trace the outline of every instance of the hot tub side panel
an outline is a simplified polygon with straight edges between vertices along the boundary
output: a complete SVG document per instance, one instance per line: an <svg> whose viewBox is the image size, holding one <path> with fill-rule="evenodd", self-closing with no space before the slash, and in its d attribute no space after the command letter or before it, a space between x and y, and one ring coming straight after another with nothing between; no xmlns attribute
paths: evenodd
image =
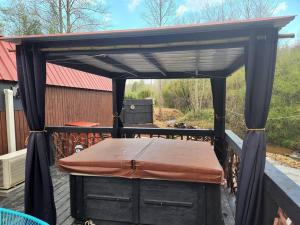
<svg viewBox="0 0 300 225"><path fill-rule="evenodd" d="M121 224L136 223L138 218L138 206L135 201L136 197L136 181L131 179L112 177L81 176L80 176L70 175L71 201L71 215L77 220L83 221L89 219L103 221L113 221L118 222Z"/></svg>
<svg viewBox="0 0 300 225"><path fill-rule="evenodd" d="M83 196L84 198L83 191L84 186L83 181L83 177L81 176L75 176L71 175L69 176L70 188L70 197L71 215L72 217L79 221L83 221L85 217L84 210L84 201Z"/></svg>
<svg viewBox="0 0 300 225"><path fill-rule="evenodd" d="M114 177L84 176L70 175L71 201L71 214L76 220L83 221L91 218L96 224L115 225L139 224L156 225L163 225L167 224L178 225L223 225L221 210L220 190L220 186L216 184L209 184L189 182L143 179L130 179Z"/></svg>
<svg viewBox="0 0 300 225"><path fill-rule="evenodd" d="M165 224L180 225L195 225L205 224L205 185L203 184L187 182L179 182L159 180L140 180L140 223L144 224L167 225Z"/></svg>

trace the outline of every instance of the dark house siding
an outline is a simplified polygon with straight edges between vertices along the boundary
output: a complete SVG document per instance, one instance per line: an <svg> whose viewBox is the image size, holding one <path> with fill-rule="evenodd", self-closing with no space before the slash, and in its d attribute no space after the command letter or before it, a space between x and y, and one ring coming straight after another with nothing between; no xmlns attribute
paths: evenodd
<svg viewBox="0 0 300 225"><path fill-rule="evenodd" d="M48 86L46 93L46 125L63 125L68 122L80 121L97 122L102 126L112 126L112 93L106 91L90 90L52 86ZM29 133L26 120L22 109L18 107L15 111L16 144L18 150L25 147L25 141ZM5 112L5 108L0 108L0 155L7 153L7 142ZM4 104L4 97L2 96L3 90L1 90L1 104Z"/></svg>

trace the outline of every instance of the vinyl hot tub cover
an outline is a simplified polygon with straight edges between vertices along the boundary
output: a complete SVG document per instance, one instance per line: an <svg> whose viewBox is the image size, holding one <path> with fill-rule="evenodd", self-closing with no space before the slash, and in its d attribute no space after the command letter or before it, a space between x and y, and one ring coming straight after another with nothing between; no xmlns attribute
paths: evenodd
<svg viewBox="0 0 300 225"><path fill-rule="evenodd" d="M107 139L83 151L62 159L59 162L59 166L64 170L71 173L81 173L89 175L112 176L131 178L160 179L165 180L173 180L221 184L223 180L223 170L219 163L210 143L178 140L150 139Z"/></svg>

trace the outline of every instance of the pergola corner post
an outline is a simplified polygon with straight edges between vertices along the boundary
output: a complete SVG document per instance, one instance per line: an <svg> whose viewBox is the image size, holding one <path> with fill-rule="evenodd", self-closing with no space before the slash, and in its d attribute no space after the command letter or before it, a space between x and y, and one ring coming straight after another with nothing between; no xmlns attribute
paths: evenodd
<svg viewBox="0 0 300 225"><path fill-rule="evenodd" d="M226 158L225 139L225 119L226 97L226 78L211 78L211 84L213 100L214 116L214 150L220 163L224 168L225 165Z"/></svg>
<svg viewBox="0 0 300 225"><path fill-rule="evenodd" d="M122 110L124 97L125 91L126 79L112 79L113 102L113 128L112 137L115 138L121 138L121 129L123 126L122 119L121 121L120 115Z"/></svg>

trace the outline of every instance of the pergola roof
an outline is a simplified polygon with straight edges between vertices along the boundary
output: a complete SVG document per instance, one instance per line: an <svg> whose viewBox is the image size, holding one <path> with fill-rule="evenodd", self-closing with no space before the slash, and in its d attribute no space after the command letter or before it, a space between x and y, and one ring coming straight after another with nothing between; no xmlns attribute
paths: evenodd
<svg viewBox="0 0 300 225"><path fill-rule="evenodd" d="M4 40L18 44L35 44L44 52L48 62L105 76L110 78L133 79L154 79L203 77L224 77L229 75L244 64L244 54L245 48L248 44L251 35L255 35L258 38L265 38L265 31L272 29L280 29L294 19L294 16L283 17L265 18L214 23L210 23L182 26L176 26L159 28L128 30L105 31L89 33L79 33L48 35L34 35L2 38Z"/></svg>

